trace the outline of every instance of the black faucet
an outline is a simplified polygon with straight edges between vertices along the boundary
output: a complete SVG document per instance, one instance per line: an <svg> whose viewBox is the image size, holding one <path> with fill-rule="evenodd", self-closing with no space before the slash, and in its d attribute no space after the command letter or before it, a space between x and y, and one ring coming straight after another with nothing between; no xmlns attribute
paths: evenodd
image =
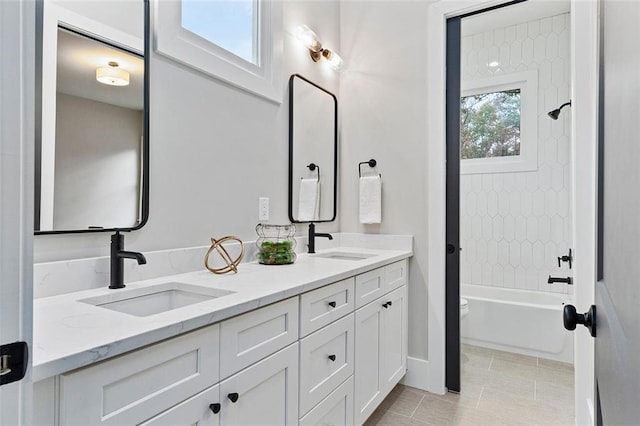
<svg viewBox="0 0 640 426"><path fill-rule="evenodd" d="M324 237L330 239L328 240L333 240L333 236L331 234L327 233L316 233L315 230L315 224L312 222L309 223L308 242L308 253L315 253L315 237Z"/></svg>
<svg viewBox="0 0 640 426"><path fill-rule="evenodd" d="M118 230L116 233L111 236L111 248L110 271L110 289L117 289L124 288L124 259L127 258L136 260L139 265L146 264L146 258L142 253L129 251L124 251L124 236Z"/></svg>

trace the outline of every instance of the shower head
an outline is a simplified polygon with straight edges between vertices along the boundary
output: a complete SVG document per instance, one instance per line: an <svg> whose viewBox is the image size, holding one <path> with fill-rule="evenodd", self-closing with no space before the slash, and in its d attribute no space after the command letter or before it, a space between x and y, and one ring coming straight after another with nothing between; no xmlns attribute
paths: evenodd
<svg viewBox="0 0 640 426"><path fill-rule="evenodd" d="M566 106L571 106L571 101L568 102L563 104L558 108L553 110L548 113L548 116L554 120L557 120L560 114L562 109Z"/></svg>

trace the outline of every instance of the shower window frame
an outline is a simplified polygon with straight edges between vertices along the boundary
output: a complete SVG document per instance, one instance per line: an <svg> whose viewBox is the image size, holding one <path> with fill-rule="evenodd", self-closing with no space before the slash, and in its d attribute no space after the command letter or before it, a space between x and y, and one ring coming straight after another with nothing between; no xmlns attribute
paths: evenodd
<svg viewBox="0 0 640 426"><path fill-rule="evenodd" d="M257 55L254 62L248 61L182 26L182 0L155 0L154 5L155 9L154 42L155 50L162 55L238 88L278 104L282 103L283 19L282 2L274 2L266 0L255 0L254 12L257 16L257 32L255 39Z"/></svg>
<svg viewBox="0 0 640 426"><path fill-rule="evenodd" d="M520 90L520 155L479 158L460 159L460 174L476 174L533 171L538 170L538 76L536 70L522 72L498 75L485 79L462 81L461 86L461 98L482 94L499 92L509 90Z"/></svg>

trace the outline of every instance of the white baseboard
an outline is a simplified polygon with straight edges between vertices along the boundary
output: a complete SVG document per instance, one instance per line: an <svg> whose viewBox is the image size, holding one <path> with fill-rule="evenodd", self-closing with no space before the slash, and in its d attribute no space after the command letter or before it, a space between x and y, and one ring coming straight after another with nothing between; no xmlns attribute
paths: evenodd
<svg viewBox="0 0 640 426"><path fill-rule="evenodd" d="M407 373L401 381L403 385L409 386L438 394L443 394L443 387L442 383L433 383L429 379L429 361L420 358L408 357L407 360Z"/></svg>

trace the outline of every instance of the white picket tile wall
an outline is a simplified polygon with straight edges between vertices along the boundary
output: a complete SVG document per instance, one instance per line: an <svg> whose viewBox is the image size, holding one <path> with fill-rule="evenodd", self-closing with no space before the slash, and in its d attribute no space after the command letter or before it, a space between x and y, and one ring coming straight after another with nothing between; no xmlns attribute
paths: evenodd
<svg viewBox="0 0 640 426"><path fill-rule="evenodd" d="M461 283L524 289L570 293L572 288L563 284L547 285L548 275L567 277L572 274L567 265L557 268L557 257L566 254L572 245L570 199L571 193L570 136L571 108L564 108L558 121L551 120L546 113L570 99L570 54L569 33L570 17L568 13L463 37L462 44L462 79L485 79L494 75L533 70L538 70L538 170L530 172L466 174L461 176ZM491 68L487 65L494 60L500 62L500 66Z"/></svg>

